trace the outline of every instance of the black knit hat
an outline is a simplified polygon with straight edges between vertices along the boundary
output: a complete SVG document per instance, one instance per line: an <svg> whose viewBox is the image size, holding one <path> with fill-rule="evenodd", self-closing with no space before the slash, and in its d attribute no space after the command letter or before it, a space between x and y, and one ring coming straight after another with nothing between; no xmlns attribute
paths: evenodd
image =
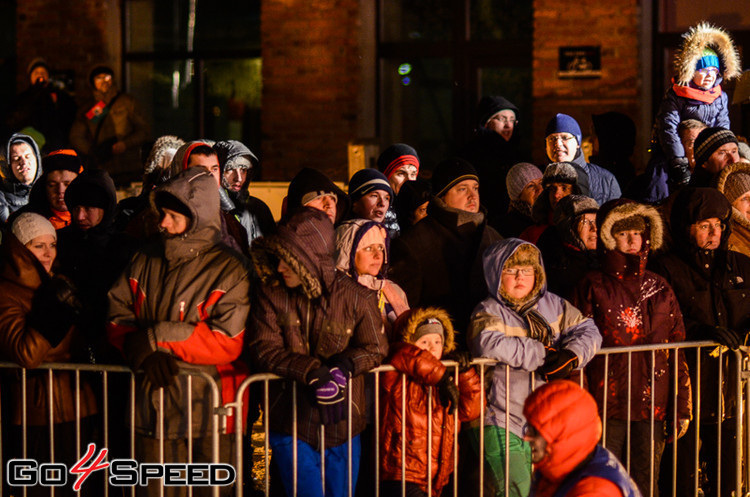
<svg viewBox="0 0 750 497"><path fill-rule="evenodd" d="M79 174L83 171L81 160L74 150L70 149L60 149L50 153L42 159L42 168L45 173L60 170L67 170Z"/></svg>
<svg viewBox="0 0 750 497"><path fill-rule="evenodd" d="M433 191L436 197L440 197L459 182L471 179L480 182L477 173L473 165L464 159L456 157L452 157L441 162L435 167L432 178Z"/></svg>
<svg viewBox="0 0 750 497"><path fill-rule="evenodd" d="M107 214L113 213L116 203L116 192L113 180L106 171L98 169L89 169L78 175L70 184L64 193L65 203L70 211L76 206L93 207L104 209Z"/></svg>
<svg viewBox="0 0 750 497"><path fill-rule="evenodd" d="M493 115L503 110L511 110L518 116L519 112L518 108L513 103L501 96L485 96L480 101L477 108L477 124L479 128L483 127Z"/></svg>
<svg viewBox="0 0 750 497"><path fill-rule="evenodd" d="M89 75L89 81L92 87L94 86L94 81L95 77L101 74L108 74L114 78L114 71L109 67L104 65L100 65L93 68Z"/></svg>
<svg viewBox="0 0 750 497"><path fill-rule="evenodd" d="M412 213L419 207L425 203L430 201L432 197L429 183L418 179L414 181L407 181L403 183L396 197L394 204L399 224L402 228L408 226L412 223Z"/></svg>
<svg viewBox="0 0 750 497"><path fill-rule="evenodd" d="M694 144L694 154L696 167L702 166L718 148L727 143L739 143L733 132L727 129L719 127L704 128L696 138Z"/></svg>
<svg viewBox="0 0 750 497"><path fill-rule="evenodd" d="M317 197L324 194L334 194L337 198L337 222L347 212L349 203L348 196L323 173L313 168L305 167L292 179L288 187L287 200L287 217L292 215L307 203Z"/></svg>
<svg viewBox="0 0 750 497"><path fill-rule="evenodd" d="M371 168L367 168L356 172L349 181L349 197L352 203L356 202L369 193L376 190L381 190L386 192L393 198L393 191L390 184L384 174L376 169Z"/></svg>

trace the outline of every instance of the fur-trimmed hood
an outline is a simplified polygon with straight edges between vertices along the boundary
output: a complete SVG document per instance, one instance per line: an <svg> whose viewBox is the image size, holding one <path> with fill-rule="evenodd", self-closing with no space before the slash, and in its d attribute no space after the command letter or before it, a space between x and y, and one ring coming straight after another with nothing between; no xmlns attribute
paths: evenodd
<svg viewBox="0 0 750 497"><path fill-rule="evenodd" d="M716 175L716 189L725 195L726 182L731 174L741 172L750 175L750 164L742 163L740 162L727 166ZM732 207L732 211L731 218L733 222L749 230L750 230L750 221L736 208Z"/></svg>
<svg viewBox="0 0 750 497"><path fill-rule="evenodd" d="M173 135L165 135L158 138L155 142L145 163L144 171L147 175L158 169L163 170L167 169L179 148L185 144L185 141L178 137Z"/></svg>
<svg viewBox="0 0 750 497"><path fill-rule="evenodd" d="M486 250L483 257L483 266L487 287L491 295L499 302L510 307L519 306L521 302L510 302L501 295L501 277L502 271L509 259L523 246L530 248L538 260L538 265L534 264L535 272L535 284L528 296L524 300L524 307L526 302L534 302L546 293L547 285L541 254L534 244L515 238L509 238L497 242Z"/></svg>
<svg viewBox="0 0 750 497"><path fill-rule="evenodd" d="M676 76L674 81L680 85L687 86L693 78L698 60L702 57L702 53L705 48L710 48L716 52L719 58L721 66L719 69L724 80L729 80L739 76L742 71L739 55L730 35L722 29L705 22L701 22L695 26L691 27L689 31L683 35L684 39L682 45L675 55L674 68Z"/></svg>
<svg viewBox="0 0 750 497"><path fill-rule="evenodd" d="M661 216L654 207L632 201L625 201L619 203L610 209L602 209L601 221L598 226L600 239L602 243L603 248L607 250L615 250L616 242L611 231L614 224L629 217L636 216L642 217L646 222L646 229L643 240L649 250L654 251L659 250L663 245L664 228Z"/></svg>
<svg viewBox="0 0 750 497"><path fill-rule="evenodd" d="M444 335L443 354L449 353L455 349L455 331L451 322L449 314L444 309L433 307L425 308L413 308L403 313L394 324L395 335L402 337L403 341L409 343L413 343L412 339L419 324L430 318L436 319L440 321L444 330Z"/></svg>
<svg viewBox="0 0 750 497"><path fill-rule="evenodd" d="M252 257L256 272L264 284L283 284L277 269L279 260L284 260L302 281L301 289L307 298L312 299L320 297L334 281L336 271L334 261L335 237L333 226L326 214L315 209L302 207L284 223L279 226L276 234L256 239L253 243Z"/></svg>

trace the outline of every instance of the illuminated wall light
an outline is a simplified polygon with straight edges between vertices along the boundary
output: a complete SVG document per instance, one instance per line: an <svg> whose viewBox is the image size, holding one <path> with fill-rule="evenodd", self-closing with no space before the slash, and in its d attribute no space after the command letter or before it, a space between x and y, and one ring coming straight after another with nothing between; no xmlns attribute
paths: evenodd
<svg viewBox="0 0 750 497"><path fill-rule="evenodd" d="M398 74L404 76L410 74L412 70L412 65L408 63L404 63L398 66Z"/></svg>
<svg viewBox="0 0 750 497"><path fill-rule="evenodd" d="M401 82L403 86L408 86L410 85L412 81L410 77L406 76L404 76L403 78L402 76Z"/></svg>

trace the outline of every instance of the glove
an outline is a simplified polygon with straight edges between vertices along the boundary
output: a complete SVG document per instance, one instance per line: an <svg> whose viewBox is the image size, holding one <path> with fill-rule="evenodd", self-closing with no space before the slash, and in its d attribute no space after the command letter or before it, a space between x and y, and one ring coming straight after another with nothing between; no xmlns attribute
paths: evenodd
<svg viewBox="0 0 750 497"><path fill-rule="evenodd" d="M344 418L344 392L346 384L346 378L339 368L335 368L333 372L325 366L321 367L311 371L307 377L308 386L311 388L318 406L321 418L323 424L327 425L337 423Z"/></svg>
<svg viewBox="0 0 750 497"><path fill-rule="evenodd" d="M571 351L567 349L562 349L558 351L550 348L542 365L536 369L536 373L540 375L545 381L550 381L555 379L566 378L578 365L579 361L577 356Z"/></svg>
<svg viewBox="0 0 750 497"><path fill-rule="evenodd" d="M679 419L679 423L677 427L677 439L683 437L686 433L688 429L690 421L689 419ZM672 443L674 440L671 429L668 429L668 435L665 443Z"/></svg>
<svg viewBox="0 0 750 497"><path fill-rule="evenodd" d="M147 379L156 387L161 388L173 385L175 381L174 378L178 373L179 367L174 357L168 353L160 351L155 351L144 359L141 365L141 369L145 372Z"/></svg>
<svg viewBox="0 0 750 497"><path fill-rule="evenodd" d="M471 366L471 362L473 359L470 352L466 351L455 351L446 355L444 358L448 360L452 360L458 363L458 370L460 374L468 370Z"/></svg>
<svg viewBox="0 0 750 497"><path fill-rule="evenodd" d="M70 280L61 275L56 275L39 287L33 296L31 310L27 318L27 324L45 337L54 349L64 338L81 313L82 305L76 295L76 288Z"/></svg>
<svg viewBox="0 0 750 497"><path fill-rule="evenodd" d="M446 371L441 379L437 384L439 397L442 405L448 408L450 414L454 414L458 406L459 398L459 392L457 387L454 382L454 378L449 369Z"/></svg>
<svg viewBox="0 0 750 497"><path fill-rule="evenodd" d="M737 332L731 329L718 326L708 325L701 325L701 335L708 340L714 340L720 344L728 347L733 350L737 350L741 343L739 335Z"/></svg>
<svg viewBox="0 0 750 497"><path fill-rule="evenodd" d="M680 186L687 185L690 180L691 174L689 168L689 163L687 157L676 157L671 160L668 172L669 179L672 184L676 186Z"/></svg>

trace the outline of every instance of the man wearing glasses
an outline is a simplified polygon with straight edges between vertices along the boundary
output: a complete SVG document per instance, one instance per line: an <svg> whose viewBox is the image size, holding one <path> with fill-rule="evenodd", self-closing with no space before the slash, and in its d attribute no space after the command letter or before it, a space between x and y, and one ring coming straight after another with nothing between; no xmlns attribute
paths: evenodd
<svg viewBox="0 0 750 497"><path fill-rule="evenodd" d="M546 151L550 162L571 162L574 166L578 175L578 184L581 190L581 194L595 199L600 206L609 200L621 197L621 189L616 179L612 173L601 167L591 163L586 162L581 150L582 133L579 125L576 120L569 115L558 113L548 123L545 134L546 138Z"/></svg>

